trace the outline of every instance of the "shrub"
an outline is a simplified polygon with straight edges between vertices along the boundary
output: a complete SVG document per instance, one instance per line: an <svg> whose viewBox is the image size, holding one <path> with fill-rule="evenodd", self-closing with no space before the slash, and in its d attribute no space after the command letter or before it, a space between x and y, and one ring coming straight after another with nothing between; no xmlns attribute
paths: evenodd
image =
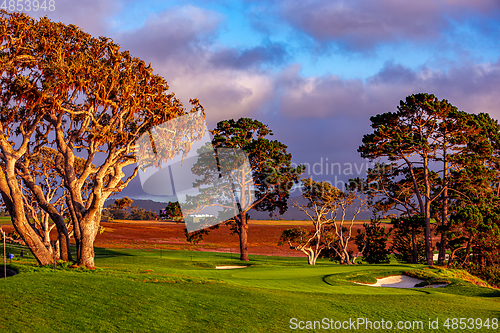
<svg viewBox="0 0 500 333"><path fill-rule="evenodd" d="M364 232L358 231L355 242L359 251L363 253L363 260L371 264L389 263L390 259L389 256L390 252L387 247L388 238L392 231L392 228L386 231L384 227L380 225L380 217L374 217L370 219L370 224L364 223L363 226L365 230Z"/></svg>
<svg viewBox="0 0 500 333"><path fill-rule="evenodd" d="M110 222L114 220L114 216L113 215L109 209L105 208L106 209L103 209L101 216L101 221L106 222Z"/></svg>
<svg viewBox="0 0 500 333"><path fill-rule="evenodd" d="M135 206L132 210L132 212L130 215L130 219L135 220L155 220L157 219L157 215L154 212L148 211L142 208L135 208Z"/></svg>
<svg viewBox="0 0 500 333"><path fill-rule="evenodd" d="M412 234L414 235L417 249L417 263L426 264L425 249L425 245L423 237L423 230L421 220L417 217L413 217L411 218L396 218L391 220L394 226L394 235L392 243L391 250L398 262L405 263L412 263L413 246L412 243Z"/></svg>
<svg viewBox="0 0 500 333"><path fill-rule="evenodd" d="M484 280L488 282L488 284L496 287L500 288L500 267L497 265L493 265L485 267L481 269L478 265L471 264L467 269L468 272L473 275L479 277Z"/></svg>

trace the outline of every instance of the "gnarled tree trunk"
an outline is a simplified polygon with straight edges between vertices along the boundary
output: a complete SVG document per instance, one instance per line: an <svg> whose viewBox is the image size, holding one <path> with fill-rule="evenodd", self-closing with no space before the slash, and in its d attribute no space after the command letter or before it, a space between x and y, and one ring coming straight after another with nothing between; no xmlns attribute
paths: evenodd
<svg viewBox="0 0 500 333"><path fill-rule="evenodd" d="M94 252L94 244L100 224L101 212L100 210L92 210L87 210L87 213L81 221L79 221L80 238L79 239L79 257L78 264L85 267L89 269L95 269Z"/></svg>
<svg viewBox="0 0 500 333"><path fill-rule="evenodd" d="M26 217L26 213L24 209L24 202L15 177L13 164L7 170L7 178L2 169L0 172L0 191L4 202L10 214L14 228L29 248L40 265L46 265L53 264L54 261L51 253L45 246L38 235L29 223Z"/></svg>

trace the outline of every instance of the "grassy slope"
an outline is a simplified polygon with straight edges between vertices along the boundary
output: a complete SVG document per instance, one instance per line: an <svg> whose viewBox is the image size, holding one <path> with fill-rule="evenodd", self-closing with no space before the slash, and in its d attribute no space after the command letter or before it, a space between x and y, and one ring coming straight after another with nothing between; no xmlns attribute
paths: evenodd
<svg viewBox="0 0 500 333"><path fill-rule="evenodd" d="M214 270L215 265L243 264L236 260L230 260L229 254L197 252L125 250L121 251L99 250L97 262L99 269L94 272L67 269L33 268L17 264L21 274L0 282L0 331L19 332L82 332L86 331L109 332L288 332L290 318L295 317L301 320L320 320L325 317L337 320L364 317L374 320L422 320L426 324L429 318L466 317L499 318L499 291L474 286L464 282L457 282L446 288L417 290L367 287L347 282L360 275L383 276L405 271L422 266L399 265L361 265L349 267L322 261L315 267L306 266L304 258L275 258L252 255L250 268L235 270Z"/></svg>

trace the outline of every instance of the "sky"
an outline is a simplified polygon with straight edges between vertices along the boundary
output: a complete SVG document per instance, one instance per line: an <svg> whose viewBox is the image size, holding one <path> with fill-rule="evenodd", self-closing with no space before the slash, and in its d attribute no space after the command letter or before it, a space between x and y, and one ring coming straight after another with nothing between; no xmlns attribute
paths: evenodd
<svg viewBox="0 0 500 333"><path fill-rule="evenodd" d="M219 120L250 117L269 125L276 139L287 145L295 163L310 165L304 176L319 180L329 180L335 185L354 177L363 175L371 164L356 153L364 134L371 133L370 116L396 110L400 100L411 94L426 92L447 100L461 110L474 113L486 112L496 119L500 119L500 0L374 0L207 1L57 0L52 10L29 11L30 16L48 15L52 20L76 25L92 35L109 37L123 49L151 64L154 72L165 77L171 90L188 106L189 99L197 98L205 108L209 127L213 128ZM147 198L137 178L120 194L138 198Z"/></svg>

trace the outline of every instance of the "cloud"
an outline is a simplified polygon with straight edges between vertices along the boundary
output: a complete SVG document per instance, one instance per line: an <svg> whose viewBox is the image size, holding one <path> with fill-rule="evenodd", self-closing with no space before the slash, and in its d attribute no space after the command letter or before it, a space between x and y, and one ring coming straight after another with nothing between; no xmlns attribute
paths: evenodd
<svg viewBox="0 0 500 333"><path fill-rule="evenodd" d="M495 118L500 118L498 86L500 86L500 61L479 64L460 59L441 70L427 67L409 68L395 62L389 62L376 74L366 79L347 79L334 75L302 76L299 63L283 67L289 59L288 44L265 41L260 44L241 49L218 45L219 32L225 27L225 16L215 11L188 5L151 15L142 27L110 36L125 49L151 64L155 72L166 78L172 91L186 104L190 98L198 98L205 107L210 126L223 119L246 117L256 118L269 125L276 133L274 137L289 146L296 162L313 164L323 158L333 162L363 162L356 151L363 135L371 132L369 119L372 115L395 110L400 100L413 93L429 92L441 99L447 99L460 109L470 112L488 112ZM297 30L304 32L320 43L333 43L351 50L369 50L381 44L406 40L422 43L438 39L450 28L452 20L480 24L471 17L490 19L499 13L500 2L489 0L466 1L452 0L410 2L397 0L291 1L277 3L269 18L277 12ZM86 31L104 35L112 22L107 22L114 8L122 6L118 0L98 3L93 0L73 4L73 9L69 10L69 2L57 2L58 10L52 17L67 23L76 23ZM130 188L137 190L140 185L135 181ZM92 15L86 15L92 6L94 11Z"/></svg>
<svg viewBox="0 0 500 333"><path fill-rule="evenodd" d="M498 87L500 86L500 59L492 63L476 64L470 63L452 67L447 71L432 70L424 67L416 72L400 66L396 70L394 65L388 64L376 75L367 82L367 89L374 95L379 94L383 96L394 95L395 89L412 90L416 92L427 92L435 94L439 99L446 99L461 110L474 113L486 112L498 119L500 118Z"/></svg>
<svg viewBox="0 0 500 333"><path fill-rule="evenodd" d="M298 74L298 68L289 68L280 78L281 95L280 108L281 115L302 118L331 118L340 115L348 115L352 117L367 116L387 111L394 110L397 105L395 98L403 99L408 95L421 92L427 92L435 94L439 99L448 99L451 103L468 112L488 112L496 116L500 116L500 111L497 107L500 100L497 90L500 85L500 59L493 63L475 64L471 63L453 67L446 71L435 70L425 67L415 70L389 62L375 75L365 81L342 79L334 75L328 75L317 77L303 77Z"/></svg>
<svg viewBox="0 0 500 333"><path fill-rule="evenodd" d="M35 3L31 1L31 10L27 11L28 1L24 2L19 2L24 5L24 12L35 18L42 16L48 16L51 20L56 22L60 21L66 24L73 24L81 28L82 30L95 36L106 36L112 24L112 18L110 14L120 12L126 5L127 1L115 0L108 0L104 1L94 0L81 0L77 1L69 0L55 0L53 12L47 7L46 11L39 7L35 12L33 5ZM47 6L51 5L49 0L45 1ZM44 1L38 1L40 6Z"/></svg>
<svg viewBox="0 0 500 333"><path fill-rule="evenodd" d="M243 50L219 46L216 41L220 30L224 25L224 18L217 12L192 6L185 6L154 15L139 29L119 34L116 39L124 49L130 49L133 55L153 64L154 71L166 78L171 89L186 105L189 99L198 98L207 111L208 122L214 123L222 119L237 118L254 114L271 98L273 89L272 76L262 71L259 65L280 63L287 53L281 44L270 43Z"/></svg>
<svg viewBox="0 0 500 333"><path fill-rule="evenodd" d="M268 43L265 45L261 45L251 48L240 50L233 48L225 48L213 53L210 58L210 62L215 66L220 67L230 67L240 69L255 67L259 67L263 65L271 65L280 66L288 57L286 48L283 44L277 43Z"/></svg>
<svg viewBox="0 0 500 333"><path fill-rule="evenodd" d="M451 22L456 21L464 22L471 21L471 17L477 18L474 23L480 26L484 25L484 20L498 19L500 8L500 2L492 0L480 0L476 1L460 0L425 0L419 1L381 0L376 1L368 0L335 1L323 0L295 0L282 3L278 10L282 17L298 30L308 35L320 43L332 43L349 50L365 51L371 49L380 44L407 40L427 43L442 37L446 30L451 28Z"/></svg>
<svg viewBox="0 0 500 333"><path fill-rule="evenodd" d="M315 77L304 77L300 75L300 67L296 65L287 68L277 80L276 85L280 90L277 114L262 115L261 121L269 124L276 134L274 138L288 145L296 163L308 163L312 165L328 158L329 163L341 163L344 170L344 163L355 163L360 169L366 161L362 160L357 152L363 136L372 132L369 118L374 115L386 112L396 112L399 101L412 94L423 92L431 93L440 99L446 99L461 110L473 113L486 112L496 119L500 119L500 96L497 91L500 84L500 59L496 62L480 64L468 63L453 67L446 71L435 70L425 67L415 70L389 62L375 75L364 81L343 79L333 75L327 75ZM333 175L317 175L316 179L336 180ZM339 175L339 179L346 181L349 177Z"/></svg>
<svg viewBox="0 0 500 333"><path fill-rule="evenodd" d="M143 26L135 30L123 32L116 35L115 40L121 44L122 48L133 50L133 55L153 62L161 62L167 59L171 61L174 60L181 62L191 62L203 56L203 51L210 47L217 35L223 23L223 17L217 12L188 5L183 7L174 8L157 14L151 14Z"/></svg>
<svg viewBox="0 0 500 333"><path fill-rule="evenodd" d="M272 96L273 86L272 78L262 73L251 71L245 71L230 69L216 69L208 67L200 66L194 70L190 70L193 68L179 68L174 71L170 71L170 85L177 95L186 100L187 96L199 99L207 112L208 121L212 123L224 119L256 116L260 112L262 107L269 101Z"/></svg>
<svg viewBox="0 0 500 333"><path fill-rule="evenodd" d="M364 106L363 95L364 97L364 89L362 81L358 79L350 80L346 80L334 75L330 75L322 77L309 77L305 78L297 75L298 66L292 66L280 79L280 87L283 92L280 109L282 113L294 117L304 117L305 115L315 117L329 117L359 110Z"/></svg>

